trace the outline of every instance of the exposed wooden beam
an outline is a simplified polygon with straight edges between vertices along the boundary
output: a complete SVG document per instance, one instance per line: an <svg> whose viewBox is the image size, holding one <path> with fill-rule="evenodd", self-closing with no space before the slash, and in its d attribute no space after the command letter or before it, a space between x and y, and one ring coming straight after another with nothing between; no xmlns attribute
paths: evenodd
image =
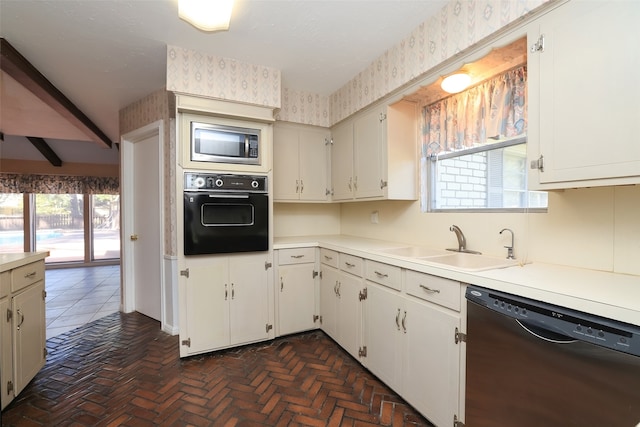
<svg viewBox="0 0 640 427"><path fill-rule="evenodd" d="M26 137L40 152L53 166L58 167L62 166L62 161L53 150L46 142L43 138L35 137Z"/></svg>
<svg viewBox="0 0 640 427"><path fill-rule="evenodd" d="M79 129L96 142L111 148L113 142L77 107L4 38L0 38L0 69L17 81Z"/></svg>

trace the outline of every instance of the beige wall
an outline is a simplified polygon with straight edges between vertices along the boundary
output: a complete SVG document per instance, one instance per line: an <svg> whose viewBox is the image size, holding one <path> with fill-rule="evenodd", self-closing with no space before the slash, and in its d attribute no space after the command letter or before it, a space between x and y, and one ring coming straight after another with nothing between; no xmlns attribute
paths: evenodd
<svg viewBox="0 0 640 427"><path fill-rule="evenodd" d="M455 234L449 231L449 226L455 224L461 227L466 236L469 249L479 250L488 255L507 256L503 246L509 243L508 232L500 236L499 232L503 227L511 228L515 234L515 254L518 259L567 265L623 273L640 275L640 186L577 189L550 193L548 213L421 213L419 202L401 202L389 201L381 202L347 203L342 205L340 227L342 234L366 237L440 248L456 247ZM379 224L370 223L370 213L378 210Z"/></svg>
<svg viewBox="0 0 640 427"><path fill-rule="evenodd" d="M286 237L290 236L340 234L340 216L341 204L309 204L287 203L274 203L274 233L275 237Z"/></svg>

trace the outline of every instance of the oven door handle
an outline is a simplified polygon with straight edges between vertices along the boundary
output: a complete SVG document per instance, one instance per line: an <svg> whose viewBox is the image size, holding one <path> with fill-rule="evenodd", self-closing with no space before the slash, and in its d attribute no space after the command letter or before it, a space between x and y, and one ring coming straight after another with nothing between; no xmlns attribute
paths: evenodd
<svg viewBox="0 0 640 427"><path fill-rule="evenodd" d="M210 198L222 198L229 199L227 198L242 199L247 199L249 198L249 194L230 194L226 193L228 194L208 194L209 199Z"/></svg>

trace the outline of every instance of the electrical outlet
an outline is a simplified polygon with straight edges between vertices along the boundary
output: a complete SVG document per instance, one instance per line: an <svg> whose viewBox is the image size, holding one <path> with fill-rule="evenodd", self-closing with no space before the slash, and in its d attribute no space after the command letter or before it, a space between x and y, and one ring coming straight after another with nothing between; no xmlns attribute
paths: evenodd
<svg viewBox="0 0 640 427"><path fill-rule="evenodd" d="M379 222L379 215L378 211L372 211L370 217L370 219L371 223L376 224Z"/></svg>

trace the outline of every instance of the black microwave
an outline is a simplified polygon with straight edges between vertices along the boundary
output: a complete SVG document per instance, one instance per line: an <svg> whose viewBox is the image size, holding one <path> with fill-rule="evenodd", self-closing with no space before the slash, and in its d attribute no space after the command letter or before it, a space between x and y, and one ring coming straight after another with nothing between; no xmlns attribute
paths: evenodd
<svg viewBox="0 0 640 427"><path fill-rule="evenodd" d="M191 122L191 160L203 162L243 164L254 165L260 165L260 129L254 129L204 123Z"/></svg>

